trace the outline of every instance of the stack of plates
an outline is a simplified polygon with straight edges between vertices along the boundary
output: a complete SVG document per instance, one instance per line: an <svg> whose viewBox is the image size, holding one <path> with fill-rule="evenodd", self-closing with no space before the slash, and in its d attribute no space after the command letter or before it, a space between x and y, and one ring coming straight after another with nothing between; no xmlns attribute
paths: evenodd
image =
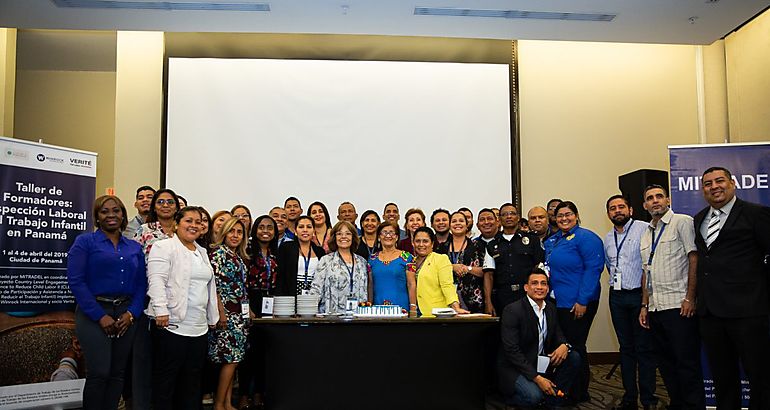
<svg viewBox="0 0 770 410"><path fill-rule="evenodd" d="M304 317L314 316L318 311L319 299L319 295L297 295L297 314Z"/></svg>
<svg viewBox="0 0 770 410"><path fill-rule="evenodd" d="M276 296L274 298L273 315L277 317L284 317L293 316L295 313L295 297L291 296Z"/></svg>

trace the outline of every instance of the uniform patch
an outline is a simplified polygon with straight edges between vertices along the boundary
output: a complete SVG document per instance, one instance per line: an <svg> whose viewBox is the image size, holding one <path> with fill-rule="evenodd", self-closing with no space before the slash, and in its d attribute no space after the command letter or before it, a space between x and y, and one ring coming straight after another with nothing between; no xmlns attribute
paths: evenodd
<svg viewBox="0 0 770 410"><path fill-rule="evenodd" d="M521 240L522 244L525 245L529 245L530 241L528 237L523 237Z"/></svg>

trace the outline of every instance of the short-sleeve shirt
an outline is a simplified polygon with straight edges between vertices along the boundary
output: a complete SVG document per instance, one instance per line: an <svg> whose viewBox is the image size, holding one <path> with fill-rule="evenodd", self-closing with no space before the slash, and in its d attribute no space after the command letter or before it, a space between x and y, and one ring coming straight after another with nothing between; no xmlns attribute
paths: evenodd
<svg viewBox="0 0 770 410"><path fill-rule="evenodd" d="M695 230L692 217L668 210L658 222L656 226L650 225L641 238L640 246L643 263L648 264L653 244L653 232L657 243L651 265L648 268L649 276L647 286L651 291L648 311L657 311L680 308L682 300L686 297L689 263L688 254L696 251L695 240Z"/></svg>

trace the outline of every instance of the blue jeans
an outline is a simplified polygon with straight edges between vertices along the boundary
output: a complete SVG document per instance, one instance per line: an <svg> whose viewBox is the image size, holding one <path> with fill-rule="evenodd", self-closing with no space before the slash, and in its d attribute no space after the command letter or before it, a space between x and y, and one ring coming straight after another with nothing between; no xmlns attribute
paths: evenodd
<svg viewBox="0 0 770 410"><path fill-rule="evenodd" d="M621 371L623 386L625 392L622 400L624 404L636 404L638 395L643 405L653 405L658 402L655 396L656 384L656 360L654 350L654 344L651 332L640 325L639 320L639 315L641 308L641 288L632 290L610 290L609 304L612 321L620 347ZM637 386L637 368L638 370L638 389Z"/></svg>
<svg viewBox="0 0 770 410"><path fill-rule="evenodd" d="M564 397L546 396L534 381L529 380L524 375L519 375L516 380L514 386L514 396L509 400L514 406L529 407L535 407L543 403L550 407L556 407L565 405ZM564 362L559 366L554 369L550 367L544 376L550 380L556 385L558 389L566 393L569 389L580 368L581 362L580 354L572 350L568 355Z"/></svg>

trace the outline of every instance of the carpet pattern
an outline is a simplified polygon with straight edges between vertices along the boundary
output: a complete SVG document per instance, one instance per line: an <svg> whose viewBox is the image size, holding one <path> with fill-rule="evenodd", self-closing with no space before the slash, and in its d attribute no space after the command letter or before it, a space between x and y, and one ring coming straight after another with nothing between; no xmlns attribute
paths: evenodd
<svg viewBox="0 0 770 410"><path fill-rule="evenodd" d="M613 367L612 365L591 365L591 379L589 387L589 391L591 396L591 401L586 403L582 403L576 408L582 410L604 410L609 409L619 404L623 396L624 392L619 367L615 370L609 379L605 378ZM669 400L667 392L659 374L657 380L656 396L660 399L657 408L663 409ZM492 395L487 398L486 410L501 410L505 409L504 403L499 395ZM639 407L641 410L641 403Z"/></svg>

